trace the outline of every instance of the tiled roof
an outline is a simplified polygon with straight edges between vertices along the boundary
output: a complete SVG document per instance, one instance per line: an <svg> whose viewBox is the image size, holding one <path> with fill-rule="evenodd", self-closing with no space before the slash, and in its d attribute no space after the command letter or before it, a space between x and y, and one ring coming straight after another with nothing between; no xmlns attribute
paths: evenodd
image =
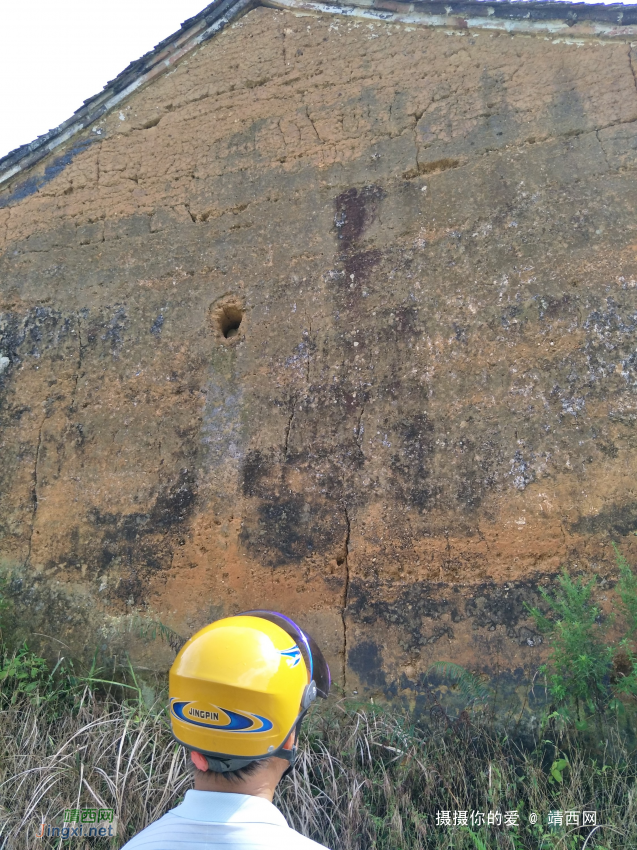
<svg viewBox="0 0 637 850"><path fill-rule="evenodd" d="M224 28L227 24L256 6L262 5L283 9L300 10L399 22L410 22L444 26L451 28L483 27L525 32L542 30L554 33L564 32L572 36L637 37L637 5L611 5L558 2L544 2L469 0L442 2L423 0L404 2L397 0L351 0L346 3L312 0L213 0L202 12L184 22L179 31L164 40L151 51L132 63L98 94L89 99L65 122L28 144L22 146L0 159L0 188L16 175L24 172L81 131L91 126L134 91L172 67L185 55ZM84 147L89 143L84 140L79 147ZM62 156L58 164L64 166ZM50 167L56 168L57 159Z"/></svg>

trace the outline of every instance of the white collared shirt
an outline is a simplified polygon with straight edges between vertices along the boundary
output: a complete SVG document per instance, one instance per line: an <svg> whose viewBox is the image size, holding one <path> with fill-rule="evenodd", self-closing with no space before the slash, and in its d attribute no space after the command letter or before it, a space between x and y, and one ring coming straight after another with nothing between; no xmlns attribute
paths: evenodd
<svg viewBox="0 0 637 850"><path fill-rule="evenodd" d="M188 790L182 804L173 809L129 841L122 850L326 850L322 847L289 827L284 817L274 805L261 798L241 794Z"/></svg>

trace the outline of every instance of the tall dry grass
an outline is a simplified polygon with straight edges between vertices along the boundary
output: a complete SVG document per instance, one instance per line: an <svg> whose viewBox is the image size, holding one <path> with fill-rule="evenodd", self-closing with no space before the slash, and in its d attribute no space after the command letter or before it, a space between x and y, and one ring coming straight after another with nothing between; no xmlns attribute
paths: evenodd
<svg viewBox="0 0 637 850"><path fill-rule="evenodd" d="M52 718L46 700L36 704L24 698L0 713L3 752L0 761L0 848L8 850L59 846L59 841L38 838L42 823L58 826L62 824L64 810L70 808L112 808L117 815L118 847L130 836L166 812L190 785L185 753L170 737L164 715L143 706L119 703L111 698L99 698L87 687L75 707ZM91 838L91 846L111 846L105 841L95 843Z"/></svg>
<svg viewBox="0 0 637 850"><path fill-rule="evenodd" d="M334 702L323 711L315 711L305 728L298 767L283 784L276 802L295 829L336 850L396 849L401 848L536 850L582 850L593 847L620 850L637 849L637 778L634 759L611 722L601 732L608 740L595 756L577 740L545 730L545 742L529 752L520 750L483 718L419 730L400 712ZM0 850L25 850L60 847L60 839L38 838L42 823L61 825L64 808L114 808L118 817L116 839L71 839L73 847L120 848L126 840L179 802L192 783L184 752L171 738L161 701L150 707L141 700L117 700L113 694L99 696L87 686L69 705L55 706L32 695L4 701L0 714L3 747L0 756ZM513 811L520 811L520 827L436 827L436 811ZM548 829L545 818L550 810L586 809L596 809L600 829ZM558 781L550 770L558 757L569 760ZM529 812L538 812L541 822L533 828L528 822Z"/></svg>
<svg viewBox="0 0 637 850"><path fill-rule="evenodd" d="M590 753L581 740L545 727L546 741L530 751L522 750L485 717L454 724L443 722L424 730L415 729L405 715L338 706L313 720L298 770L278 801L288 820L304 833L342 850L358 848L456 848L505 848L513 850L547 848L573 850L585 846L617 850L637 847L637 767L616 724L608 723L602 731L609 737L600 753ZM504 811L520 811L520 828L508 828L503 825L486 828L451 828L436 826L436 811ZM596 810L600 830L563 828L550 830L546 823L549 810ZM550 772L557 760L566 756L568 761L559 781ZM527 817L532 811L541 815L540 822L532 828Z"/></svg>

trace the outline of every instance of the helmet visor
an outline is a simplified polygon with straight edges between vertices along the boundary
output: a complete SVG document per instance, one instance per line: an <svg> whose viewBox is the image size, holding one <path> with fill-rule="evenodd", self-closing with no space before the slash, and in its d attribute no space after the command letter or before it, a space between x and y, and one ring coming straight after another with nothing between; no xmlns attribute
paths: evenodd
<svg viewBox="0 0 637 850"><path fill-rule="evenodd" d="M315 682L319 696L326 698L329 692L331 683L331 677L328 665L320 649L312 637L305 632L291 619L280 613L264 610L253 610L242 612L239 616L255 616L269 621L279 626L293 639L300 649L310 675L310 680Z"/></svg>

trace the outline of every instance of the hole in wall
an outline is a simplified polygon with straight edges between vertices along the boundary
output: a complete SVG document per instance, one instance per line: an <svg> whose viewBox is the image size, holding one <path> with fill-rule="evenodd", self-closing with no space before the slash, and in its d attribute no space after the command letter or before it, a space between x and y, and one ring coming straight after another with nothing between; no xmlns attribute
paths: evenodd
<svg viewBox="0 0 637 850"><path fill-rule="evenodd" d="M225 296L211 306L211 322L214 330L217 336L220 340L230 342L236 341L243 335L242 324L245 314L245 309L241 300L236 296Z"/></svg>
<svg viewBox="0 0 637 850"><path fill-rule="evenodd" d="M238 335L240 326L243 318L243 312L240 308L233 305L226 305L219 317L219 328L224 338L229 339Z"/></svg>
<svg viewBox="0 0 637 850"><path fill-rule="evenodd" d="M336 565L341 566L346 562L347 558L347 546L345 545L341 551L336 556Z"/></svg>

